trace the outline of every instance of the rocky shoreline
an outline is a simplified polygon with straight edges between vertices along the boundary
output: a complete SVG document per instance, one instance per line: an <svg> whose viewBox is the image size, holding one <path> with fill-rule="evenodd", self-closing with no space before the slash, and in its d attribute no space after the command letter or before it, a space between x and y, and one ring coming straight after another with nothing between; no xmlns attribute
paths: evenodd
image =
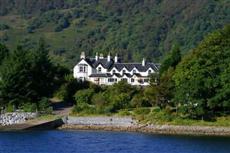
<svg viewBox="0 0 230 153"><path fill-rule="evenodd" d="M157 134L178 135L188 135L207 136L230 136L230 127L223 127L201 126L187 126L165 125L147 125L139 124L133 119L129 117L124 117L120 118L116 117L70 117L69 119L68 117L66 124L62 125L59 129L64 130L93 130L114 131L135 132L148 133Z"/></svg>
<svg viewBox="0 0 230 153"><path fill-rule="evenodd" d="M3 126L18 124L23 123L30 119L34 119L34 118L38 117L38 113L34 112L12 112L14 113L10 113L0 114L0 125Z"/></svg>

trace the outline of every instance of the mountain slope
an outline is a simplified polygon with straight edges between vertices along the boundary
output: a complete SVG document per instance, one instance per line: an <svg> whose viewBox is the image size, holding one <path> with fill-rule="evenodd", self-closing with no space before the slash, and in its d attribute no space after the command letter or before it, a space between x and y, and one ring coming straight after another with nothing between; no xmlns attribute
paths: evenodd
<svg viewBox="0 0 230 153"><path fill-rule="evenodd" d="M50 46L51 54L56 60L64 62L71 66L75 63L78 58L81 51L85 51L92 56L95 52L101 52L106 53L111 52L112 54L119 53L126 61L139 60L144 56L151 60L158 60L167 53L173 43L179 43L185 52L192 48L208 33L214 30L222 27L230 22L230 1L228 0L173 0L29 0L0 0L0 40L12 48L17 44L20 43L29 48L33 47L39 38L43 37Z"/></svg>

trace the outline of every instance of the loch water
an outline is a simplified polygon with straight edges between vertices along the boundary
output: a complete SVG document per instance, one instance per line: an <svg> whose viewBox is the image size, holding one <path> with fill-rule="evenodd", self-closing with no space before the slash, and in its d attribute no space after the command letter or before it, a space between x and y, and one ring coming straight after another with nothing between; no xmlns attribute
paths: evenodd
<svg viewBox="0 0 230 153"><path fill-rule="evenodd" d="M230 138L224 137L211 137L189 136L168 136L164 135L144 134L139 133L119 132L88 131L55 131L41 131L19 132L0 132L0 153L230 153Z"/></svg>

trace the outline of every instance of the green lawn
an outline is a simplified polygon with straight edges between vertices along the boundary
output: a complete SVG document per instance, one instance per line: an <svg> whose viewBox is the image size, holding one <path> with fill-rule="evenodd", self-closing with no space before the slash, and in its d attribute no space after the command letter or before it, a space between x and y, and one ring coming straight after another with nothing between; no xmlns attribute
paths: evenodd
<svg viewBox="0 0 230 153"><path fill-rule="evenodd" d="M133 114L136 119L142 123L154 124L163 125L185 125L204 126L229 126L230 128L230 116L217 117L212 119L212 121L200 120L191 119L179 117L180 116L175 113L168 113L164 110L161 110L153 108L140 108L142 109L137 110L139 109L133 111Z"/></svg>

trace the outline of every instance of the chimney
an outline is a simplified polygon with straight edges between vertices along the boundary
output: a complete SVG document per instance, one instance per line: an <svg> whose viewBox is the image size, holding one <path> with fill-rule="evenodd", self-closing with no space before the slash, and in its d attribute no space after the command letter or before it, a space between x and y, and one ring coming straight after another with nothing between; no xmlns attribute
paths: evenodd
<svg viewBox="0 0 230 153"><path fill-rule="evenodd" d="M118 61L118 55L116 54L114 60L116 64Z"/></svg>
<svg viewBox="0 0 230 153"><path fill-rule="evenodd" d="M145 66L146 64L145 58L143 58L142 62L142 66Z"/></svg>
<svg viewBox="0 0 230 153"><path fill-rule="evenodd" d="M99 59L103 59L104 58L102 53L101 52Z"/></svg>
<svg viewBox="0 0 230 153"><path fill-rule="evenodd" d="M107 57L107 62L110 62L111 60L110 52Z"/></svg>
<svg viewBox="0 0 230 153"><path fill-rule="evenodd" d="M80 59L85 59L85 52L81 52Z"/></svg>
<svg viewBox="0 0 230 153"><path fill-rule="evenodd" d="M98 61L98 53L96 53L95 60Z"/></svg>

